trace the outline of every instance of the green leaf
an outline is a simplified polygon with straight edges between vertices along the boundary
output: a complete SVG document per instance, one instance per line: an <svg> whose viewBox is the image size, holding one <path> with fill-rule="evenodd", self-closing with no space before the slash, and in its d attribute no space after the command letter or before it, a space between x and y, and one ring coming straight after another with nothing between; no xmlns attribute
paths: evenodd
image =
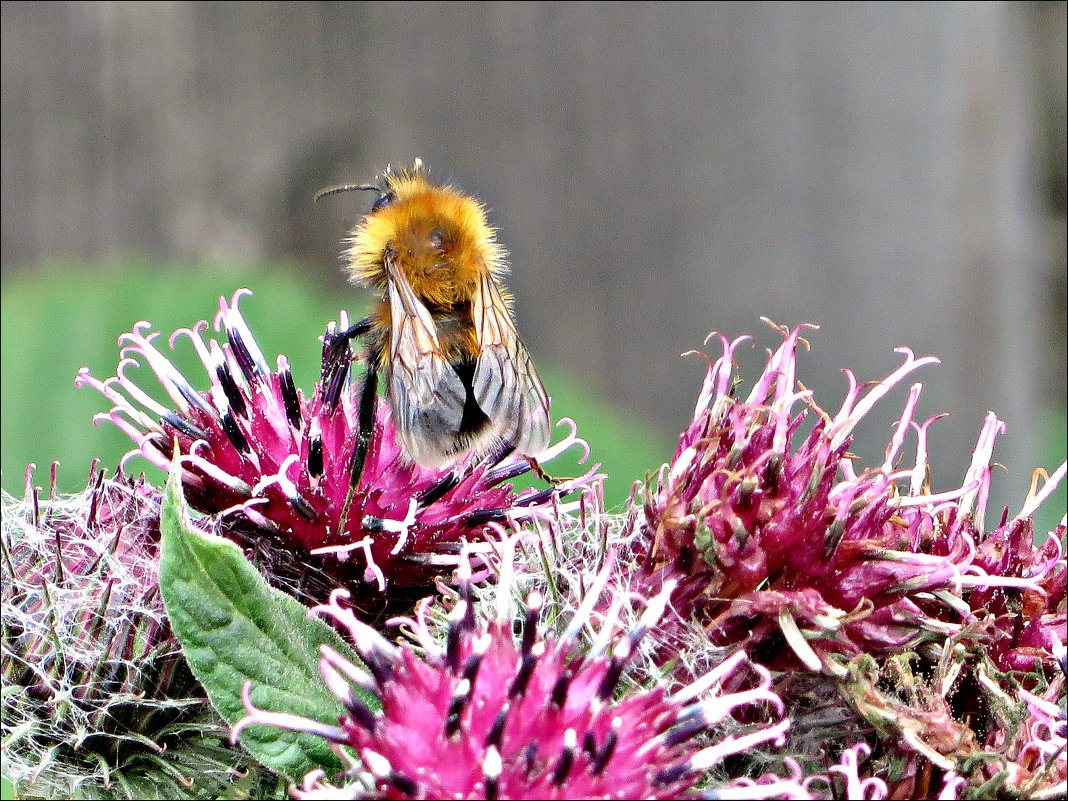
<svg viewBox="0 0 1068 801"><path fill-rule="evenodd" d="M328 691L318 669L319 645L325 643L349 657L350 650L324 621L308 618L308 610L291 597L270 587L233 542L194 530L189 517L180 480L181 467L171 470L162 504L160 586L170 622L192 670L221 716L231 725L246 715L240 698L245 681L253 681L252 702L257 708L290 713L335 726L344 710L339 700ZM295 780L317 766L332 774L341 768L340 761L322 738L255 724L242 731L241 742L262 764Z"/></svg>

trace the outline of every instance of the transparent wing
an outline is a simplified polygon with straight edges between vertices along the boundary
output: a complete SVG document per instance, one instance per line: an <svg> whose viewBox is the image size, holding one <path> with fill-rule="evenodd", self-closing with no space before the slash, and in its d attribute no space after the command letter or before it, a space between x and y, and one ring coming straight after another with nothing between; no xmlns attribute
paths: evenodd
<svg viewBox="0 0 1068 801"><path fill-rule="evenodd" d="M388 392L403 447L418 464L430 467L439 466L458 450L455 439L463 418L467 389L442 354L435 325L430 313L413 292L402 271L387 259L388 287L391 321L390 361Z"/></svg>
<svg viewBox="0 0 1068 801"><path fill-rule="evenodd" d="M473 318L480 350L472 380L473 394L479 406L491 422L495 436L502 441L511 443L521 455L535 456L547 448L550 440L549 399L529 353L521 341L506 304L490 274L487 270L482 275L472 305Z"/></svg>

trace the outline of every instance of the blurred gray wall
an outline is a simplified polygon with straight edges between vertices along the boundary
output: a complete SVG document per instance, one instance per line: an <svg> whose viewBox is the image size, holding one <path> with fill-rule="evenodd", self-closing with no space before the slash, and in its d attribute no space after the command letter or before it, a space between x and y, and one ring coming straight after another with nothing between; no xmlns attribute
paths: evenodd
<svg viewBox="0 0 1068 801"><path fill-rule="evenodd" d="M756 334L762 347L778 340L757 318L822 324L798 374L829 406L844 394L843 365L869 381L896 367L895 345L941 356L943 365L923 372L922 414L953 413L932 431L938 489L960 480L985 411L995 409L1010 428L996 455L1011 470L1007 498L1018 508L1034 463L1036 408L1065 402L1064 99L1065 4L652 4L6 3L2 4L2 262L5 273L55 259L102 259L132 248L166 257L212 255L233 259L292 259L314 281L338 281L338 241L367 201L355 194L312 206L310 194L330 182L371 180L385 165L423 156L434 172L485 199L512 255L521 331L539 358L569 365L595 390L653 418L662 431L676 433L688 418L704 365L677 355L699 345L708 331ZM900 391L857 447L877 460L903 399Z"/></svg>

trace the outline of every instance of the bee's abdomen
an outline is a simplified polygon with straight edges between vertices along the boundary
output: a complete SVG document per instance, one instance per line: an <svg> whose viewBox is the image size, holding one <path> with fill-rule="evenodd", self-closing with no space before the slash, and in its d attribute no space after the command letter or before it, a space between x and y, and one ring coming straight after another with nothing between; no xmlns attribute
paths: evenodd
<svg viewBox="0 0 1068 801"><path fill-rule="evenodd" d="M490 419L478 403L473 388L473 378L475 367L475 361L470 358L464 358L451 364L465 390L465 399L456 437L465 441L471 437L480 434L490 423Z"/></svg>

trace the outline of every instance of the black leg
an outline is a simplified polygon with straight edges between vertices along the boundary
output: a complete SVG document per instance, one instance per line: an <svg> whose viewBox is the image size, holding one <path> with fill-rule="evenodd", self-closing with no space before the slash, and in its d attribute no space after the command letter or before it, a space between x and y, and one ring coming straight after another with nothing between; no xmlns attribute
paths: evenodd
<svg viewBox="0 0 1068 801"><path fill-rule="evenodd" d="M358 416L359 429L350 469L350 489L355 490L361 477L374 428L377 392L377 371L373 365L368 365L361 394Z"/></svg>
<svg viewBox="0 0 1068 801"><path fill-rule="evenodd" d="M324 401L331 413L336 409L345 386L353 355L351 344L354 340L367 333L374 327L374 318L368 317L353 324L344 331L325 334L321 365L321 383Z"/></svg>
<svg viewBox="0 0 1068 801"><path fill-rule="evenodd" d="M368 365L361 394L358 416L358 432L349 468L349 484L341 515L338 533L343 533L352 501L361 479L374 427L377 392L377 371L373 365Z"/></svg>
<svg viewBox="0 0 1068 801"><path fill-rule="evenodd" d="M323 367L324 371L332 364L340 359L342 355L347 353L351 356L350 346L352 342L370 331L374 326L374 317L366 317L354 323L342 331L328 331L324 334Z"/></svg>

